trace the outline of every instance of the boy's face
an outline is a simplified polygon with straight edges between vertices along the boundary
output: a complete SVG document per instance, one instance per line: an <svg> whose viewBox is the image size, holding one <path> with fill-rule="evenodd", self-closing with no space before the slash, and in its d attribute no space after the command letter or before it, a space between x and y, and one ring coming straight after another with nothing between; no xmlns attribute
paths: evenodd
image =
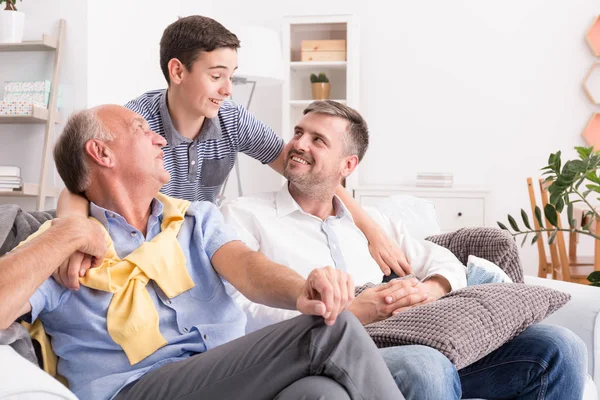
<svg viewBox="0 0 600 400"><path fill-rule="evenodd" d="M237 67L237 51L229 48L220 48L210 52L201 52L197 59L193 64L191 70L184 69L182 75L181 80L176 87L184 101L184 106L191 113L210 118L216 118L221 102L231 95L232 85L232 76Z"/></svg>

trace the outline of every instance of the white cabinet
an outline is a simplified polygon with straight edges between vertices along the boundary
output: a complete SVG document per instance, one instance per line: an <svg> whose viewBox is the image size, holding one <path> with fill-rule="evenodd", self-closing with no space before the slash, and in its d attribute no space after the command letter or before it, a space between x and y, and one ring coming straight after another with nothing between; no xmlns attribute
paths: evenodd
<svg viewBox="0 0 600 400"><path fill-rule="evenodd" d="M312 101L310 74L326 73L331 85L330 99L346 104L360 112L359 103L359 41L358 25L354 16L350 15L328 15L326 16L300 16L284 18L282 33L284 68L282 131L282 136L286 142L291 138L294 126L301 118L304 110ZM302 40L346 40L346 61L301 61L301 48ZM349 191L357 187L358 171L356 171L346 180L346 186Z"/></svg>
<svg viewBox="0 0 600 400"><path fill-rule="evenodd" d="M486 210L486 205L488 193L485 189L469 187L443 188L429 188L405 186L364 186L354 190L354 196L361 206L373 205L378 201L386 197L399 194L410 195L428 200L434 204L442 232L449 232L466 227L478 227L488 225Z"/></svg>

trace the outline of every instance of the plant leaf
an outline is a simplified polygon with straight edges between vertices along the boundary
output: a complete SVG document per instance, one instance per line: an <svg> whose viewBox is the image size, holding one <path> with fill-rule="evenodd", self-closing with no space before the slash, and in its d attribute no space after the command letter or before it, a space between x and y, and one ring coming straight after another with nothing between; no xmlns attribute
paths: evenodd
<svg viewBox="0 0 600 400"><path fill-rule="evenodd" d="M593 271L592 274L591 272L587 278L588 281L593 282L600 282L600 271Z"/></svg>
<svg viewBox="0 0 600 400"><path fill-rule="evenodd" d="M537 241L539 238L541 234L541 232L538 232L533 238L531 242L531 246L532 245L537 242Z"/></svg>
<svg viewBox="0 0 600 400"><path fill-rule="evenodd" d="M519 232L520 232L518 225L515 220L511 215L508 215L508 219L509 223L514 231Z"/></svg>
<svg viewBox="0 0 600 400"><path fill-rule="evenodd" d="M527 239L528 235L528 234L529 233L525 234L523 239L521 243L521 247L523 247Z"/></svg>
<svg viewBox="0 0 600 400"><path fill-rule="evenodd" d="M510 230L502 223L498 221L497 222L498 226L502 229L508 231Z"/></svg>
<svg viewBox="0 0 600 400"><path fill-rule="evenodd" d="M554 230L551 234L548 240L548 241L549 246L550 244L551 246L554 241L556 236L556 234L558 230Z"/></svg>
<svg viewBox="0 0 600 400"><path fill-rule="evenodd" d="M542 228L544 228L543 220L542 217L541 210L536 204L536 206L534 210L535 217L538 222L539 226Z"/></svg>
<svg viewBox="0 0 600 400"><path fill-rule="evenodd" d="M556 209L558 213L561 213L563 211L565 203L562 197L559 197L556 203Z"/></svg>
<svg viewBox="0 0 600 400"><path fill-rule="evenodd" d="M529 230L533 230L532 229L530 225L528 216L526 212L522 209L521 210L521 216L524 224Z"/></svg>
<svg viewBox="0 0 600 400"><path fill-rule="evenodd" d="M570 228L574 228L575 226L575 220L573 217L573 212L574 212L573 208L573 204L569 202L567 205L567 215Z"/></svg>
<svg viewBox="0 0 600 400"><path fill-rule="evenodd" d="M547 204L544 208L544 213L547 219L551 225L556 227L557 225L557 215L556 210L553 205L549 204Z"/></svg>

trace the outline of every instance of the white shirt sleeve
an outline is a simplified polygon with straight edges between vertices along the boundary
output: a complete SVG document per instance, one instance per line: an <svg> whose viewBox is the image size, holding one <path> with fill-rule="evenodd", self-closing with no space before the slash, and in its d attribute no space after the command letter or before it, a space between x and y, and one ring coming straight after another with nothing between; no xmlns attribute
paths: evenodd
<svg viewBox="0 0 600 400"><path fill-rule="evenodd" d="M399 220L391 220L389 217L374 209L367 209L369 213L375 220L398 244L401 249L406 255L416 277L423 281L435 275L440 275L447 279L450 284L452 291L457 290L466 286L466 267L447 249L434 243L425 240L421 241L414 239L410 234L406 226Z"/></svg>
<svg viewBox="0 0 600 400"><path fill-rule="evenodd" d="M280 309L271 307L253 302L248 299L230 284L226 282L226 289L228 293L242 309L247 317L246 334L250 333L262 328L291 318L300 315L299 311ZM220 208L226 223L230 224L238 234L243 242L251 249L255 251L260 251L260 233L254 221L255 216L234 202L226 203Z"/></svg>

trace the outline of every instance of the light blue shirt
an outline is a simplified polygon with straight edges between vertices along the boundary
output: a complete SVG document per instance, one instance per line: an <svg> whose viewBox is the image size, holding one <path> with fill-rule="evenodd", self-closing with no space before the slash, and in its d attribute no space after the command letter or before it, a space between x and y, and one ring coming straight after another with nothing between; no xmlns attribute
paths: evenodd
<svg viewBox="0 0 600 400"><path fill-rule="evenodd" d="M131 366L121 347L113 341L108 333L106 317L112 294L81 286L80 291L70 291L59 285L50 277L30 298L32 321L40 317L47 332L52 338L52 347L59 357L58 372L67 378L71 390L81 399L110 399L127 384L136 380L146 373L168 363L186 359L239 337L243 335L246 319L244 314L226 292L223 281L213 268L210 261L215 252L223 245L238 238L235 234L223 221L223 217L214 204L207 202L193 202L189 208L177 238L187 260L186 267L196 287L169 300L152 280L146 287L159 314L160 332L169 343L137 364ZM145 241L150 240L160 233L163 205L154 198L145 236L117 214L91 203L91 215L100 221L108 231L114 243L117 254L121 259L136 249Z"/></svg>

